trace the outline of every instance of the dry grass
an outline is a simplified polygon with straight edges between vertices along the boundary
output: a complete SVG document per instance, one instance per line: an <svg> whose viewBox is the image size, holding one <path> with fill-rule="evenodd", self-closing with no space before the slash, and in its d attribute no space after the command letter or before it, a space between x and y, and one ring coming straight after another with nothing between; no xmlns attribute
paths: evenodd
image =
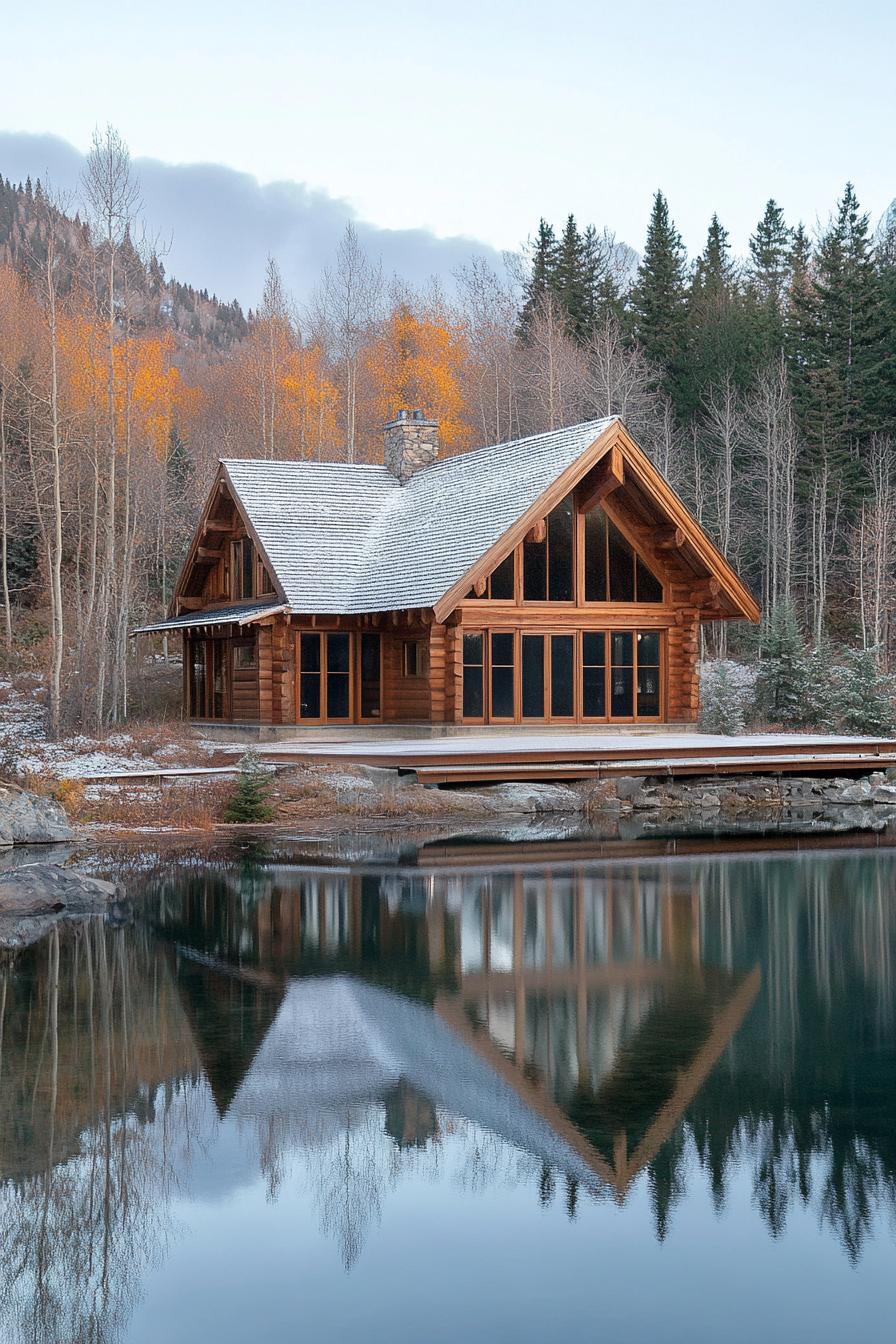
<svg viewBox="0 0 896 1344"><path fill-rule="evenodd" d="M159 785L146 782L91 789L76 817L81 822L131 828L188 829L210 831L220 822L233 789L233 780L218 777L213 779L164 781Z"/></svg>
<svg viewBox="0 0 896 1344"><path fill-rule="evenodd" d="M374 782L360 770L350 766L340 767L338 773L325 766L296 766L278 772L270 799L282 821L307 820L319 821L332 818L402 819L406 818L429 819L441 818L455 810L463 811L462 796L425 788L415 783L393 788Z"/></svg>

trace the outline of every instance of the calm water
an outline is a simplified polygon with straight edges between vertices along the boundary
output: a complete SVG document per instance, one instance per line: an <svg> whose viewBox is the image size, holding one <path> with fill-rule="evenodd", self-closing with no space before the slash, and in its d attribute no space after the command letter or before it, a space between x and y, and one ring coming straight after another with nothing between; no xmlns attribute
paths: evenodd
<svg viewBox="0 0 896 1344"><path fill-rule="evenodd" d="M448 1341L891 1341L896 1245L896 851L884 849L607 856L586 845L434 846L395 860L314 864L290 847L124 857L118 868L133 903L133 921L54 935L19 959L0 979L0 1340L7 1341Z"/></svg>

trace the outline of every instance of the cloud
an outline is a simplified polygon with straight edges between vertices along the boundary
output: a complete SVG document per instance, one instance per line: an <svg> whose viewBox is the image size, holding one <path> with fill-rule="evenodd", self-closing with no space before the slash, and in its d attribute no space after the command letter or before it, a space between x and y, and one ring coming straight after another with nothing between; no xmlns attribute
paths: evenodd
<svg viewBox="0 0 896 1344"><path fill-rule="evenodd" d="M133 162L140 183L144 218L150 237L158 237L167 249L164 261L168 274L226 300L236 297L246 308L258 303L268 253L277 258L287 286L300 302L308 299L325 266L332 264L336 247L347 222L354 222L361 243L372 259L380 258L386 275L395 273L412 285L423 285L435 274L449 289L452 272L476 254L498 263L498 254L488 245L463 237L439 238L425 229L390 230L359 219L348 202L288 180L264 185L248 174L217 164L171 165L148 157ZM54 190L72 198L72 211L78 204L79 180L84 158L76 148L57 136L0 131L0 175L17 183L29 176L49 182Z"/></svg>

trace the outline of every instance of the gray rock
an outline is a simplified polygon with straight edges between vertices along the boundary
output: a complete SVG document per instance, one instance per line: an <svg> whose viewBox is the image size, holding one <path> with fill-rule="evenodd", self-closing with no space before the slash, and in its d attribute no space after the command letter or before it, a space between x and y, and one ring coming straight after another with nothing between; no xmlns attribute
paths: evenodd
<svg viewBox="0 0 896 1344"><path fill-rule="evenodd" d="M115 884L86 876L76 871L45 863L13 868L0 874L0 948L13 949L24 947L38 940L56 923L104 913L119 894Z"/></svg>
<svg viewBox="0 0 896 1344"><path fill-rule="evenodd" d="M620 800L632 800L641 790L645 784L645 778L637 776L624 776L615 779L616 795Z"/></svg>
<svg viewBox="0 0 896 1344"><path fill-rule="evenodd" d="M896 785L892 784L881 784L873 788L871 794L871 801L875 804L896 805Z"/></svg>
<svg viewBox="0 0 896 1344"><path fill-rule="evenodd" d="M660 808L667 804L667 800L656 787L643 787L632 798L633 807L637 810Z"/></svg>
<svg viewBox="0 0 896 1344"><path fill-rule="evenodd" d="M840 791L839 801L844 804L860 804L871 800L873 790L870 781L863 779L847 785Z"/></svg>
<svg viewBox="0 0 896 1344"><path fill-rule="evenodd" d="M19 844L47 844L71 839L73 834L64 810L58 802L48 798L15 789L0 786L0 843Z"/></svg>
<svg viewBox="0 0 896 1344"><path fill-rule="evenodd" d="M574 814L580 812L583 806L582 794L576 789L561 784L517 783L508 783L493 786L484 792L496 811L532 815L551 813Z"/></svg>

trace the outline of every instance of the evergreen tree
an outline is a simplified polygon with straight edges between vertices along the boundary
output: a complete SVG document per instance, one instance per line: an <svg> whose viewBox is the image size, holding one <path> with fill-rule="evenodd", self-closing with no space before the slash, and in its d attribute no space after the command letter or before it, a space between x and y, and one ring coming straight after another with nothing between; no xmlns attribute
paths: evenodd
<svg viewBox="0 0 896 1344"><path fill-rule="evenodd" d="M524 301L520 316L519 327L520 335L523 340L528 338L535 318L548 294L553 292L556 274L558 248L553 228L542 218L539 222L538 232L531 248L531 264L529 277L525 289Z"/></svg>
<svg viewBox="0 0 896 1344"><path fill-rule="evenodd" d="M755 305L759 352L766 359L774 357L784 346L784 318L787 289L790 276L793 234L786 224L783 211L773 198L766 205L764 213L749 241L748 280Z"/></svg>
<svg viewBox="0 0 896 1344"><path fill-rule="evenodd" d="M569 214L558 249L551 285L565 317L569 335L580 344L584 344L589 334L589 297L587 288L586 259L584 244L573 215Z"/></svg>
<svg viewBox="0 0 896 1344"><path fill-rule="evenodd" d="M269 823L274 817L274 810L269 802L271 778L254 751L248 750L241 759L239 772L233 794L225 811L224 821L233 824Z"/></svg>
<svg viewBox="0 0 896 1344"><path fill-rule="evenodd" d="M858 650L845 650L836 683L835 701L840 724L845 731L859 734L886 735L892 732L896 723L896 677L882 673L879 668L876 649Z"/></svg>
<svg viewBox="0 0 896 1344"><path fill-rule="evenodd" d="M689 385L686 359L687 345L687 281L686 258L681 238L670 217L667 203L661 191L657 191L653 204L645 248L631 302L634 335L641 345L647 357L663 371L663 386L681 416L693 409L693 392Z"/></svg>
<svg viewBox="0 0 896 1344"><path fill-rule="evenodd" d="M736 678L733 665L724 659L710 663L704 663L701 668L701 700L699 724L701 731L724 735L737 735L745 730L745 711L743 691Z"/></svg>
<svg viewBox="0 0 896 1344"><path fill-rule="evenodd" d="M876 260L880 306L880 361L878 369L877 418L883 429L890 434L896 433L896 202L894 200L880 224Z"/></svg>
<svg viewBox="0 0 896 1344"><path fill-rule="evenodd" d="M806 703L807 668L802 638L794 609L789 600L777 603L766 618L761 661L756 686L756 699L759 716L768 723L790 728L802 726L806 717Z"/></svg>
<svg viewBox="0 0 896 1344"><path fill-rule="evenodd" d="M594 225L588 225L583 235L583 264L588 336L602 328L610 317L622 326L625 305L616 266L615 239L608 233L599 234Z"/></svg>
<svg viewBox="0 0 896 1344"><path fill-rule="evenodd" d="M740 285L737 267L731 257L727 232L714 213L709 227L706 245L695 266L688 309L688 349L689 381L698 397L709 386L730 375L741 389L745 389L753 382L754 370L751 348L751 333Z"/></svg>
<svg viewBox="0 0 896 1344"><path fill-rule="evenodd" d="M802 384L796 400L802 429L814 458L826 457L844 486L847 503L855 503L862 486L859 453L862 440L878 426L880 381L883 364L882 297L874 264L867 214L861 214L852 184L848 183L835 216L819 243L808 284L794 291L793 298L801 336Z"/></svg>
<svg viewBox="0 0 896 1344"><path fill-rule="evenodd" d="M827 639L822 639L810 652L806 661L806 680L805 723L815 730L832 731L838 729L840 712L837 690L837 671L832 649Z"/></svg>

